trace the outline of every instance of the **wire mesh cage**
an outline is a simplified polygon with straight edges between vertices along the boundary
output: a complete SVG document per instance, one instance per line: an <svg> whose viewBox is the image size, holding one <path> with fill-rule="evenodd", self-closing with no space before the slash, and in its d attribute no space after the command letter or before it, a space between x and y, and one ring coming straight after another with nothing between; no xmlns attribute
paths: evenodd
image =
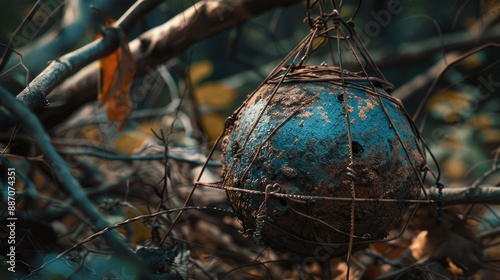
<svg viewBox="0 0 500 280"><path fill-rule="evenodd" d="M198 182L198 185L226 190L231 206L243 225L245 235L253 237L255 241L275 249L307 256L319 254L320 250L327 250L331 257L344 256L373 242L394 239L401 235L407 225L402 226L398 235L388 237L388 233L409 209L414 213L417 204L430 201L425 192L424 182L430 170L426 162L427 147L410 117L398 100L390 95L392 84L386 80L371 58L361 39L355 32L353 20L355 13L346 21L339 13L342 7L334 2L308 1L307 20L311 28L309 34L284 58L261 84L227 120L225 129L216 144L222 144L222 181L218 184ZM317 62L326 54L330 62ZM312 12L319 9L319 15L313 19ZM439 174L432 175L439 182Z"/></svg>
<svg viewBox="0 0 500 280"><path fill-rule="evenodd" d="M447 186L442 199L439 169L429 159L436 161L418 132L437 113L465 114L464 108L456 110L430 109L443 106L443 94L455 98L471 88L476 77L476 100L493 93L495 84L491 69L463 70L460 62L493 45L483 46L435 65L447 64L439 72L434 68L414 78L428 76L430 86L412 120L424 119L418 130L399 100L391 96L392 85L384 78L356 33L353 21L359 7L347 18L341 2L309 1L307 11L310 33L277 66L231 117L207 161L203 142L209 133L200 128L205 111L214 112L214 108L195 103L204 79L198 67L213 66L206 61L186 64L178 58L138 79L139 91L156 91L156 83L149 85L148 79L161 80L168 86L161 93L171 95L165 106L150 108L155 99L139 100L126 130L118 133L106 123L106 117L92 103L51 132L51 143L64 158L48 168L39 154L44 148L20 151L18 144L26 145L33 135L14 128L10 137L4 136L2 167L17 168L19 181L23 181L18 195L19 227L32 229L20 232L17 266L27 278L129 278L144 273L159 279L344 279L433 278L466 279L470 277L493 279L499 263L499 238L498 177L500 148L496 148L488 169L468 187L459 182L450 182L449 168L442 160L450 155L439 151L454 139L437 127L447 139L441 143L427 134L432 149L442 165ZM62 185L54 175L69 174L81 184L82 196L75 195L81 186ZM88 221L94 205L103 221L101 229ZM223 91L226 81L204 88L207 95ZM246 70L230 80L241 91L241 81L250 78ZM480 115L483 129L491 129L483 123L493 120ZM292 18L275 11L273 23L281 17ZM193 8L202 13L215 10ZM445 87L445 93L436 93L439 87ZM463 137L462 127L454 137ZM263 51L270 49L255 42ZM219 146L224 160L219 161ZM455 142L454 157L459 153ZM460 150L460 157L470 156ZM405 85L413 90L414 82ZM15 194L10 186L9 197Z"/></svg>

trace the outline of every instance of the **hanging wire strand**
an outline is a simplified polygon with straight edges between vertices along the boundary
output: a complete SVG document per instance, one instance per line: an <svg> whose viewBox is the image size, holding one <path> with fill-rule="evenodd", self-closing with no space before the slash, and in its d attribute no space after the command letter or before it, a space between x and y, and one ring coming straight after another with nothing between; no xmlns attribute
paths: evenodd
<svg viewBox="0 0 500 280"><path fill-rule="evenodd" d="M347 264L349 262L355 249L362 245L378 242L387 242L400 238L409 225L409 221L416 213L418 205L435 203L425 191L425 181L429 175L435 180L435 186L441 191L443 186L440 182L441 175L436 160L417 128L399 100L390 95L393 86L384 76L373 60L360 37L354 29L354 20L360 9L362 1L357 1L355 9L346 22L341 15L344 0L337 3L332 0L307 0L306 5L306 21L310 27L310 32L270 73L257 89L267 86L271 89L262 97L263 106L257 111L252 123L239 135L238 149L232 156L242 157L241 151L251 149L245 156L245 166L239 174L236 160L230 161L223 168L225 173L221 182L215 183L200 182L201 173L196 182L196 186L225 190L231 201L236 200L231 205L234 211L240 214L247 210L249 201L259 201L253 217L242 216L244 232L248 235L252 234L256 241L276 242L267 238L264 232L274 232L278 236L282 236L308 246L347 246ZM329 83L341 89L347 151L346 156L347 163L342 173L348 182L345 186L350 188L348 196L330 196L313 194L289 193L282 187L265 187L265 189L250 189L245 186L246 182L253 180L251 171L256 167L268 144L272 142L283 127L302 111L302 107L297 107L271 127L266 127L266 136L255 137L255 132L264 133L261 126L265 123L264 116L269 113L277 97L288 93L278 90L288 84L312 83ZM407 163L411 170L410 175L420 187L409 197L369 197L358 195L356 181L358 177L354 152L354 143L349 98L353 98L350 90L363 91L377 102L381 109L381 120L392 128L396 145L400 147L402 160ZM383 238L357 232L358 205L367 203L408 205L412 207L407 220L394 235ZM311 229L312 239L284 229L271 218L277 210L272 209L276 199L284 199L287 210L299 219L307 222ZM327 202L349 203L349 224L345 226L332 224L315 216L313 208L318 201ZM213 146L217 146L237 128L237 122L259 90L255 90L226 121L225 130ZM402 136L387 107L397 108L409 125L408 130L417 147L411 152L405 143L409 139ZM319 52L322 46L326 46L332 65L309 66L313 54ZM317 242L322 236L315 228L319 225L348 239L336 240L331 243ZM426 154L434 161L437 170L432 170L427 163ZM318 11L320 15L313 17L313 10ZM347 66L359 69L352 71ZM252 141L260 141L256 146ZM189 196L193 195L194 187ZM244 160L238 157L238 162ZM438 206L441 200L439 196Z"/></svg>

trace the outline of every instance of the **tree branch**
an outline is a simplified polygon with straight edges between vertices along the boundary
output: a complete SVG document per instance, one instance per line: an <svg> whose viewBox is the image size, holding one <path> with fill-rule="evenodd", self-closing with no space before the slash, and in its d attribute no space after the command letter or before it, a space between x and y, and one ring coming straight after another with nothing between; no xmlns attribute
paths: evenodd
<svg viewBox="0 0 500 280"><path fill-rule="evenodd" d="M451 52L444 57L436 63L426 71L414 77L414 78L395 90L392 95L397 98L404 102L408 99L414 94L420 90L427 89L438 76L445 71L448 66L448 62L458 60L459 56L457 52Z"/></svg>
<svg viewBox="0 0 500 280"><path fill-rule="evenodd" d="M164 24L150 30L131 42L130 47L136 62L136 73L140 74L146 71L146 67L154 67L165 62L181 53L189 46L208 37L235 26L264 12L278 7L297 3L303 0L276 0L272 1L240 0L226 0L222 1L200 1ZM85 65L110 53L119 46L118 33L108 29L103 39L99 39L77 50L62 57L57 61L52 62L17 98L32 110L44 106L46 96L65 79L79 70L79 73L64 83L57 91L61 95L67 96L73 101L60 107L49 107L54 112L46 112L49 117L55 116L56 122L61 121L60 116L69 112L73 112L83 104L96 99L97 93L97 78L98 64L94 63L84 68ZM114 25L127 32L133 24L137 13L135 5ZM0 128L5 128L14 124L0 121ZM144 0L138 2L156 3L160 0Z"/></svg>
<svg viewBox="0 0 500 280"><path fill-rule="evenodd" d="M415 64L427 61L435 55L440 53L444 56L446 52L453 51L466 51L483 45L488 43L500 41L500 25L496 25L483 32L474 32L474 33L466 31L435 37L418 42L414 42L402 44L396 52L390 52L382 53L373 56L376 63L380 68L397 66L407 64Z"/></svg>
<svg viewBox="0 0 500 280"><path fill-rule="evenodd" d="M478 203L487 204L500 205L500 187L498 187L487 185L482 185L476 188L471 187L453 188L443 188L443 204L446 205L469 204L473 204ZM437 200L439 196L438 189L436 188L430 188L426 190L430 200Z"/></svg>
<svg viewBox="0 0 500 280"><path fill-rule="evenodd" d="M80 206L83 212L95 222L94 232L100 231L108 226L107 221L90 201L77 180L72 176L71 171L65 161L57 152L43 128L37 117L27 108L17 100L4 87L0 86L0 105L4 106L21 124L23 130L27 131L33 137L33 141L43 155L46 161L51 167L64 187L71 193L72 197ZM140 262L130 249L116 232L112 231L103 236L107 242L117 255L138 268Z"/></svg>
<svg viewBox="0 0 500 280"><path fill-rule="evenodd" d="M136 59L138 74L143 73L147 66L152 67L165 62L181 52L188 46L228 28L233 27L261 12L277 7L297 3L301 0L283 0L267 1L239 0L227 1L201 1L166 23L145 33L137 39L131 42L131 48ZM470 32L466 31L433 38L423 41L402 45L395 56L392 52L388 54L375 55L374 59L380 67L385 67L421 61L443 51L456 50L466 50L490 42L499 41L498 25L492 25L482 32ZM98 68L97 64L92 64L62 86L58 91L76 100L64 108L54 107L64 112L48 112L47 117L64 115L68 112L72 112L85 103L94 100L97 94L96 89L97 81L95 75ZM62 80L81 69L80 64L74 66L69 73L62 72L56 83L46 84L38 88L38 92L43 91L45 96ZM122 18L123 23L122 30L129 31L127 27L133 25L136 9L132 7ZM26 104L32 109L43 106L44 97L38 93ZM96 49L91 52L100 54L88 58L83 65L102 56L101 50ZM115 46L108 49L107 54L117 47L116 35L109 34L116 40L106 44ZM52 74L57 74L56 68L51 70ZM81 55L72 52L71 57ZM4 122L0 127L4 128L8 125ZM51 76L43 77L51 81ZM36 86L38 83L31 83ZM150 2L144 0L140 2Z"/></svg>
<svg viewBox="0 0 500 280"><path fill-rule="evenodd" d="M131 42L131 47L136 59L138 73L143 73L147 66L152 67L165 62L181 52L188 46L225 29L236 26L256 14L278 6L292 4L300 1L296 0L258 1L245 1L239 0L234 2L233 6L229 6L230 1L212 2L200 2L166 23L145 33L137 39ZM418 63L422 61L426 61L431 57L443 51L462 50L466 51L490 42L496 42L500 40L499 25L494 23L474 32L465 31L432 38L419 42L402 44L397 52L374 54L374 60L379 67L388 67L410 63ZM61 116L73 111L83 104L95 100L97 95L96 88L96 77L97 65L90 65L58 89L58 95L65 95L74 101L69 104L65 104L52 112L47 112L46 117L49 123L57 123ZM419 87L429 83L431 76L425 76L420 80L413 80ZM412 94L410 86L397 92L405 97ZM247 3L245 8L241 8L242 3ZM220 20L223 14L223 22ZM432 74L441 67L434 70Z"/></svg>
<svg viewBox="0 0 500 280"><path fill-rule="evenodd" d="M83 47L59 58L51 62L48 67L43 70L17 97L19 101L32 110L40 108L46 105L46 96L57 86L67 78L81 69L90 63L111 53L120 46L121 36L132 29L136 21L146 13L162 2L164 0L139 0L116 22L109 28L107 29L102 38L97 39ZM11 119L7 121L0 119L3 129L5 125L12 126L16 123ZM6 116L1 117L6 119Z"/></svg>
<svg viewBox="0 0 500 280"><path fill-rule="evenodd" d="M112 9L116 10L116 6L125 4L132 5L132 0L52 0L50 1L38 1L33 10L40 9L43 13L50 12L46 17L52 16L59 6L64 6L64 13L60 22L44 34L31 42L32 38L38 31L35 32L34 27L41 29L45 26L45 22L49 19L44 17L44 22L40 22L39 17L33 20L30 13L10 38L9 46L21 53L23 63L33 75L37 75L47 67L47 62L75 49L85 36L90 24L98 20L103 20L101 16L89 8L90 4L98 7L107 13ZM0 80L6 84L14 82L16 75L22 74L23 69L19 67L0 77ZM0 64L6 64L5 69L9 69L17 64L19 59L17 58L8 59L10 50L12 49L8 48Z"/></svg>

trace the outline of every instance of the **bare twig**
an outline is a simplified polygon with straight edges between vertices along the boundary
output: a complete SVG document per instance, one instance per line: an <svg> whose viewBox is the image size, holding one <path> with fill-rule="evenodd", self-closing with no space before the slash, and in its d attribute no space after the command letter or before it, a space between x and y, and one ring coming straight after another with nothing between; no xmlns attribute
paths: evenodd
<svg viewBox="0 0 500 280"><path fill-rule="evenodd" d="M109 226L106 220L88 198L77 180L73 177L67 164L52 145L48 136L43 129L42 125L34 114L19 102L6 90L0 86L0 104L6 108L10 113L18 119L23 129L30 132L38 149L44 154L45 159L53 169L58 178L62 184L71 194L73 199L78 203L85 214L92 219L95 223L94 231L98 231ZM127 261L133 263L135 267L140 268L139 261L133 253L116 232L110 232L103 236L108 243L120 257L122 257Z"/></svg>
<svg viewBox="0 0 500 280"><path fill-rule="evenodd" d="M58 200L44 195L38 192L34 184L30 178L22 170L22 169L16 166L16 164L4 156L0 156L0 162L2 162L7 166L17 167L17 175L23 181L25 190L19 194L25 194L32 198L38 199L44 201L48 203L52 206L56 208L62 209L66 212L71 214L78 219L83 223L91 227L92 226L75 208L71 206L73 199L71 198L64 202ZM38 216L41 213L37 213Z"/></svg>
<svg viewBox="0 0 500 280"><path fill-rule="evenodd" d="M26 24L29 23L35 14L42 5L44 3L41 1L37 1L37 2L33 7L26 17L24 18L22 22L9 38L9 42L5 50L0 59L0 73L6 65L9 60L13 50L14 46L14 38L18 33L18 32L24 28L25 28Z"/></svg>
<svg viewBox="0 0 500 280"><path fill-rule="evenodd" d="M419 63L423 61L427 61L433 56L442 52L457 51L467 51L473 49L491 42L498 42L500 38L499 26L492 26L489 30L485 30L484 33L473 33L466 31L445 35L442 37L434 37L423 41L404 44L395 52L376 55L375 54L374 59L380 68L408 64L412 64Z"/></svg>
<svg viewBox="0 0 500 280"><path fill-rule="evenodd" d="M32 274L37 272L50 264L64 256L76 248L97 238L102 235L103 236L113 232L112 230L120 227L124 225L132 223L136 221L151 218L158 216L167 214L172 213L183 210L210 210L231 213L226 210L221 208L213 207L206 207L194 206L192 207L177 208L166 210L160 211L152 214L142 215L137 216L115 224L107 227L89 236L83 240L75 244L71 247L62 252L56 257L45 263L39 268L32 271ZM138 277L137 279L143 279ZM138 276L137 274L133 276Z"/></svg>
<svg viewBox="0 0 500 280"><path fill-rule="evenodd" d="M146 66L153 66L166 61L183 51L185 47L214 34L224 29L236 26L247 18L234 18L235 15L248 15L248 13L235 13L238 9L232 7L221 1L220 4L208 5L219 13L207 13L207 4L198 3L195 10L191 8L185 11L182 15L172 19L163 25L153 29L142 35L130 44L138 64L138 73L143 72ZM374 55L374 59L378 66L385 67L423 61L443 51L460 50L466 51L486 43L500 40L498 26L493 25L483 32L462 32L434 38L401 46L396 53ZM97 95L96 88L96 78L94 74L97 70L97 65L92 64L59 88L58 92L71 96L70 102L58 108L57 112L52 112L59 116L73 111L84 103L95 100ZM429 84L433 77L424 76L412 81L411 86L417 85L423 87ZM404 97L411 95L415 90L411 92L411 87L405 87L398 91L397 95ZM269 7L299 2L295 0L280 0L281 3L268 3ZM220 24L220 14L229 16L224 19L225 24ZM435 70L428 73L434 76L435 72L442 67L437 65ZM55 116L50 119L56 122L60 117ZM185 35L185 30L189 30L189 35ZM184 26L183 22L190 22ZM251 1L238 1L242 2L253 2Z"/></svg>
<svg viewBox="0 0 500 280"><path fill-rule="evenodd" d="M71 75L77 72L90 63L111 53L119 47L122 33L127 34L133 27L136 21L147 12L164 0L139 0L110 28L107 29L102 38L96 40L81 48L63 56L50 63L48 67L33 80L17 97L25 106L33 110L47 105L46 97L53 89ZM7 124L7 120L2 120L3 124ZM11 127L13 123L11 119L9 123Z"/></svg>
<svg viewBox="0 0 500 280"><path fill-rule="evenodd" d="M490 42L474 49L468 51L462 54L458 57L452 61L447 64L438 74L434 79L432 83L428 88L427 92L423 97L417 110L413 117L413 121L418 120L424 110L425 106L427 106L427 103L435 87L441 78L445 73L464 60L474 54L482 50L489 48L500 48L500 44L491 42ZM423 130L423 126L426 122L422 122L421 130Z"/></svg>
<svg viewBox="0 0 500 280"><path fill-rule="evenodd" d="M131 42L130 47L136 62L136 73L140 74L151 68L163 63L181 53L190 45L225 30L235 26L259 14L277 7L298 3L303 0L284 0L264 1L246 0L228 1L200 1L164 24L150 30ZM71 101L46 113L55 116L54 122L60 122L61 116L73 112L83 104L96 99L97 95L97 76L98 64L94 63L82 69L86 65L93 61L110 53L118 47L118 33L108 29L103 39L99 39L76 51L68 54L53 62L26 88L18 98L31 109L43 107L45 98L55 87L72 74L82 70L63 84L56 92L69 97ZM133 25L133 16L137 16L132 11L137 8L132 7L129 14L125 14L114 26L119 25L124 31L128 31L128 24ZM0 121L0 128L12 126L12 122Z"/></svg>
<svg viewBox="0 0 500 280"><path fill-rule="evenodd" d="M448 54L442 59L438 61L435 65L430 68L425 72L415 77L411 80L393 92L393 96L403 101L409 98L413 94L427 88L433 81L436 77L440 75L447 67L447 61L452 61L456 60L459 56L457 52L452 52Z"/></svg>
<svg viewBox="0 0 500 280"><path fill-rule="evenodd" d="M153 154L143 155L139 154L135 155L130 155L114 154L110 152L105 153L97 151L80 151L64 150L59 152L66 155L89 156L99 158L116 161L153 161L155 160L160 161L165 159L165 154ZM168 152L167 155L168 158L176 161L189 163L191 164L201 166L206 162L199 160L186 158L180 155L178 155ZM212 167L221 167L223 164L219 161L209 161L207 166Z"/></svg>
<svg viewBox="0 0 500 280"><path fill-rule="evenodd" d="M477 203L486 204L500 205L500 187L498 187L487 185L483 185L472 188L473 187L453 188L443 188L443 199L442 201L444 205L471 204ZM438 197L438 188L431 188L427 189L430 200L436 200Z"/></svg>

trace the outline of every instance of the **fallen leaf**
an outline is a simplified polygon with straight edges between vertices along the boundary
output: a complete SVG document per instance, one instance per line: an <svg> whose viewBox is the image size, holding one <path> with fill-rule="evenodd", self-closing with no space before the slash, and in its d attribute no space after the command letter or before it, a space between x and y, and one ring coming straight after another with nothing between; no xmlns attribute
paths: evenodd
<svg viewBox="0 0 500 280"><path fill-rule="evenodd" d="M475 273L481 266L483 255L482 246L477 238L468 231L463 223L457 222L450 225L440 224L428 230L422 231L415 237L410 248L411 253L414 259L419 260L425 258L429 258L429 260L445 263L450 267L455 266L460 267L460 271L465 270L470 274Z"/></svg>
<svg viewBox="0 0 500 280"><path fill-rule="evenodd" d="M155 141L146 133L140 131L134 130L125 130L121 132L116 134L111 141L115 151L125 154L129 155L137 153L141 151L146 147Z"/></svg>
<svg viewBox="0 0 500 280"><path fill-rule="evenodd" d="M211 139L215 139L223 132L224 128L225 121L225 117L220 114L214 112L210 112L205 114L201 120L201 124L209 138Z"/></svg>
<svg viewBox="0 0 500 280"><path fill-rule="evenodd" d="M199 106L208 106L219 109L225 109L232 105L237 96L236 90L225 84L220 82L207 82L198 86L194 89L194 93L196 97L196 100Z"/></svg>
<svg viewBox="0 0 500 280"><path fill-rule="evenodd" d="M101 80L101 90L98 95L100 106L107 104L106 113L110 123L119 122L118 132L122 130L126 122L126 120L132 111L132 105L130 99L130 88L135 72L135 61L123 34L121 34L121 43L119 48L109 55L99 60ZM108 23L112 23L112 20L107 19Z"/></svg>
<svg viewBox="0 0 500 280"><path fill-rule="evenodd" d="M202 79L206 78L212 74L213 72L213 66L211 62L209 61L201 61L193 63L190 67L189 71L190 79L191 83L196 84L198 84Z"/></svg>

